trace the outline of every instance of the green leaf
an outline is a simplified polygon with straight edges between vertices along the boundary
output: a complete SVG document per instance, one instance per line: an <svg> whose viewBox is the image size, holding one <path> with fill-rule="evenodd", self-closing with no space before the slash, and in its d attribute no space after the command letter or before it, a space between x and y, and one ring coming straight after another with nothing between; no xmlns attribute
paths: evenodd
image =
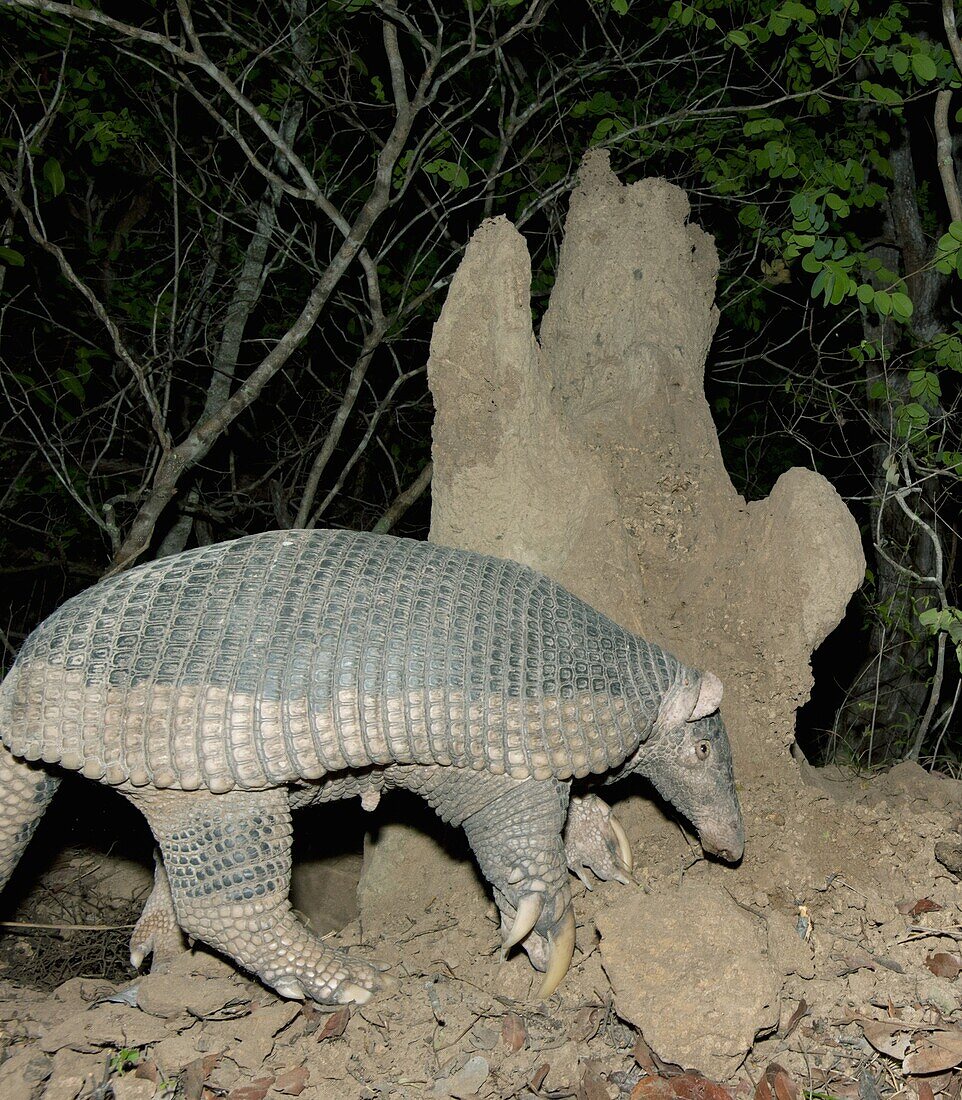
<svg viewBox="0 0 962 1100"><path fill-rule="evenodd" d="M60 369L57 373L59 380L70 393L81 401L85 400L85 391L83 385L77 377L66 370Z"/></svg>
<svg viewBox="0 0 962 1100"><path fill-rule="evenodd" d="M893 67L898 75L903 76L907 73L909 66L909 58L902 50L897 50L893 52L891 60Z"/></svg>
<svg viewBox="0 0 962 1100"><path fill-rule="evenodd" d="M596 144L603 140L605 136L611 132L616 127L616 120L610 117L601 119L597 124L592 134L591 143Z"/></svg>
<svg viewBox="0 0 962 1100"><path fill-rule="evenodd" d="M784 122L776 118L767 117L765 118L754 119L745 123L743 129L744 136L753 136L757 134L775 132L784 130Z"/></svg>
<svg viewBox="0 0 962 1100"><path fill-rule="evenodd" d="M962 221L952 221L948 227L948 235L956 242L962 243ZM946 239L943 237L940 241L940 248L941 246L941 242Z"/></svg>
<svg viewBox="0 0 962 1100"><path fill-rule="evenodd" d="M0 246L0 263L14 267L20 267L24 266L25 260L24 256L17 250L4 246Z"/></svg>
<svg viewBox="0 0 962 1100"><path fill-rule="evenodd" d="M628 0L611 0L611 7L614 12L620 15L626 15L629 7Z"/></svg>
<svg viewBox="0 0 962 1100"><path fill-rule="evenodd" d="M465 170L458 164L446 160L438 159L424 164L423 169L427 174L437 175L451 185L454 189L459 190L468 186L469 178Z"/></svg>
<svg viewBox="0 0 962 1100"><path fill-rule="evenodd" d="M746 47L749 43L749 37L744 31L738 30L732 30L727 36L728 41L733 45L740 47Z"/></svg>
<svg viewBox="0 0 962 1100"><path fill-rule="evenodd" d="M860 284L856 292L859 302L866 305L870 304L873 300L875 296L875 290L870 284Z"/></svg>
<svg viewBox="0 0 962 1100"><path fill-rule="evenodd" d="M909 371L908 376L911 395L924 405L934 406L942 395L938 376L931 372L920 368Z"/></svg>
<svg viewBox="0 0 962 1100"><path fill-rule="evenodd" d="M912 315L914 307L912 301L906 294L900 292L896 292L891 295L892 307L893 313L902 318L907 319Z"/></svg>
<svg viewBox="0 0 962 1100"><path fill-rule="evenodd" d="M928 54L920 53L914 53L911 59L912 69L917 79L921 82L925 83L935 79L937 72L937 67L934 61Z"/></svg>
<svg viewBox="0 0 962 1100"><path fill-rule="evenodd" d="M887 316L891 314L892 310L892 302L891 293L884 291L876 291L873 303L878 313L883 316Z"/></svg>
<svg viewBox="0 0 962 1100"><path fill-rule="evenodd" d="M65 178L61 167L58 161L53 158L48 158L45 162L43 168L43 176L50 187L53 197L57 197L63 192L65 185Z"/></svg>
<svg viewBox="0 0 962 1100"><path fill-rule="evenodd" d="M809 213L810 203L810 199L808 195L804 193L797 193L790 199L790 208L794 217L798 219L807 218Z"/></svg>

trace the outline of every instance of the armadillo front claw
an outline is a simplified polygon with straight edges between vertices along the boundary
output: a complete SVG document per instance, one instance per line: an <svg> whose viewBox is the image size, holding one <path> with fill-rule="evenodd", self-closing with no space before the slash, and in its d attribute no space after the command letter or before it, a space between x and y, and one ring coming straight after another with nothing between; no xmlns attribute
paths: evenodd
<svg viewBox="0 0 962 1100"><path fill-rule="evenodd" d="M588 868L599 879L606 881L612 879L627 885L634 861L628 837L609 806L594 794L571 798L564 838L566 859L569 867L589 890L592 885L583 868Z"/></svg>
<svg viewBox="0 0 962 1100"><path fill-rule="evenodd" d="M573 909L568 905L556 926L547 932L548 950L547 971L537 995L538 1000L544 1000L553 993L566 974L570 966L575 946L575 919Z"/></svg>
<svg viewBox="0 0 962 1100"><path fill-rule="evenodd" d="M512 947L527 937L539 920L544 904L544 893L526 893L519 903L513 924L503 943L503 950L505 954Z"/></svg>

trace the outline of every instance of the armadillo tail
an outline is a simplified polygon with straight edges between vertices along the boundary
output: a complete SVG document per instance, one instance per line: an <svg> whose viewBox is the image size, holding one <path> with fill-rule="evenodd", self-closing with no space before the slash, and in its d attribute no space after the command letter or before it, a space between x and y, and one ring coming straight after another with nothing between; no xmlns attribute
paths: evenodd
<svg viewBox="0 0 962 1100"><path fill-rule="evenodd" d="M60 782L59 777L13 756L4 746L0 744L0 890L6 884L42 817Z"/></svg>

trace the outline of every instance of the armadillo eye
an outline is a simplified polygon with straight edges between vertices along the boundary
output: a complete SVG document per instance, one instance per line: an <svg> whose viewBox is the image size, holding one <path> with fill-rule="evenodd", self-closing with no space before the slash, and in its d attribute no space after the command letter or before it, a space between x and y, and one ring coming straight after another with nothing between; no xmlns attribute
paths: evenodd
<svg viewBox="0 0 962 1100"><path fill-rule="evenodd" d="M695 749L697 757L701 760L705 760L709 757L711 750L711 743L707 740L701 740L696 745Z"/></svg>

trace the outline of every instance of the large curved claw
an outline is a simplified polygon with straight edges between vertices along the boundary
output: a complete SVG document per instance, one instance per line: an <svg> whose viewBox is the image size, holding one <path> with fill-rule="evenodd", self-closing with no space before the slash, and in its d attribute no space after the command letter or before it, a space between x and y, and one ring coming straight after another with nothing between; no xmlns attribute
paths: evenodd
<svg viewBox="0 0 962 1100"><path fill-rule="evenodd" d="M548 943L549 947L547 971L537 995L538 1000L544 1000L553 993L568 971L573 955L575 944L575 919L573 910L569 905L554 930L548 932Z"/></svg>
<svg viewBox="0 0 962 1100"><path fill-rule="evenodd" d="M588 794L571 798L564 837L566 858L569 869L575 873L589 890L593 886L583 868L588 868L599 879L606 881L613 879L627 886L634 863L630 844L624 829L609 806L595 794Z"/></svg>
<svg viewBox="0 0 962 1100"><path fill-rule="evenodd" d="M608 821L608 825L615 837L618 849L618 853L627 873L632 872L634 865L633 856L627 834L613 812Z"/></svg>
<svg viewBox="0 0 962 1100"><path fill-rule="evenodd" d="M528 936L538 921L544 905L544 895L540 893L529 893L524 896L519 903L514 921L511 929L504 941L503 948L505 953L512 947Z"/></svg>

